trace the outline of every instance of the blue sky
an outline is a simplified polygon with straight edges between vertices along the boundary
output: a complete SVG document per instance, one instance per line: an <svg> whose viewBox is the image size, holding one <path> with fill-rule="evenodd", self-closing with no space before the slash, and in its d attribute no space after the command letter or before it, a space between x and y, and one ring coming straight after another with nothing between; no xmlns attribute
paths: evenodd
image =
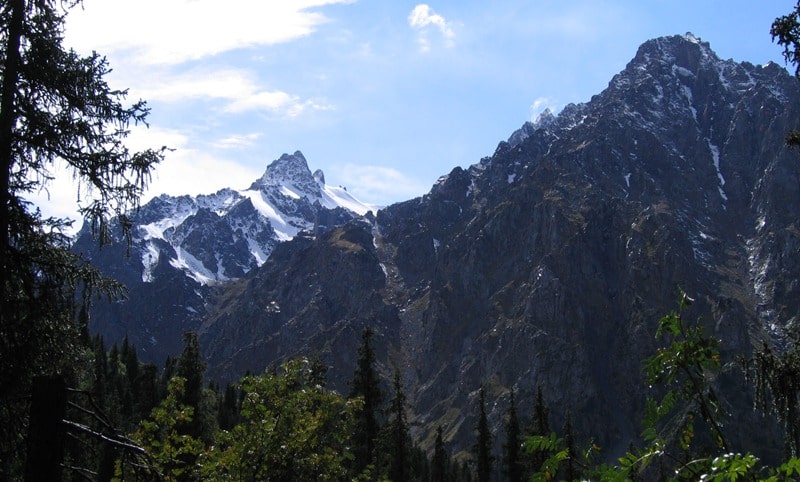
<svg viewBox="0 0 800 482"><path fill-rule="evenodd" d="M160 193L181 194L211 193L223 187L245 188L284 152L303 151L312 170L323 169L328 184L344 186L362 201L383 205L425 194L436 179L458 165L467 166L492 153L498 143L545 108L557 111L570 102L585 102L605 88L613 75L623 69L641 43L653 37L691 32L710 44L720 57L761 64L772 61L784 64L779 47L772 43L768 30L775 17L791 12L795 0L620 0L432 1L425 3L390 0L84 0L83 9L73 9L68 18L66 44L83 53L95 50L107 56L114 71L108 79L113 88L130 88L131 100L144 98L152 108L149 130L135 130L130 137L131 148L167 145L175 149L158 169L146 198ZM50 202L40 201L48 213L69 214L77 196L68 182L60 182L50 188Z"/></svg>

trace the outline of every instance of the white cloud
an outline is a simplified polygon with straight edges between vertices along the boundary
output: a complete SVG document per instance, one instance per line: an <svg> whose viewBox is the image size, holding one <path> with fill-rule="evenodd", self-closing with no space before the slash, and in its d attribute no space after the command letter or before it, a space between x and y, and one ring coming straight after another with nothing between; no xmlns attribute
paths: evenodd
<svg viewBox="0 0 800 482"><path fill-rule="evenodd" d="M73 180L72 172L66 168L66 163L59 162L49 172L55 179L47 184L42 190L36 192L31 196L26 196L27 200L39 207L44 217L50 217L67 218L77 221L73 226L75 232L79 229L81 224L78 214L78 186Z"/></svg>
<svg viewBox="0 0 800 482"><path fill-rule="evenodd" d="M390 167L367 165L346 164L332 168L333 176L326 176L339 181L361 201L381 205L386 205L420 196L428 192L432 186Z"/></svg>
<svg viewBox="0 0 800 482"><path fill-rule="evenodd" d="M308 110L329 110L333 107L321 101L301 98L283 91L263 89L254 79L250 72L240 69L231 69L209 70L198 69L179 75L157 75L137 80L138 85L131 87L137 95L152 101L176 102L185 100L216 99L224 101L223 111L229 113L240 113L248 111L263 110L279 113L291 117L295 117Z"/></svg>
<svg viewBox="0 0 800 482"><path fill-rule="evenodd" d="M188 194L192 195L212 193L226 187L237 189L243 189L247 187L263 173L247 167L238 162L203 151L189 148L179 148L169 154L164 162L159 165L148 189L144 199L148 200L160 194L181 195Z"/></svg>
<svg viewBox="0 0 800 482"><path fill-rule="evenodd" d="M149 128L141 125L138 125L131 129L130 133L125 140L125 145L132 151L141 151L149 148L156 149L165 146L171 149L176 149L185 146L189 141L189 137L184 133L178 130L153 127Z"/></svg>
<svg viewBox="0 0 800 482"><path fill-rule="evenodd" d="M417 39L421 49L424 53L430 50L430 41L428 32L432 26L438 30L443 38L447 47L454 46L455 32L450 23L442 16L434 12L428 4L417 4L408 16L408 24L419 33Z"/></svg>
<svg viewBox="0 0 800 482"><path fill-rule="evenodd" d="M545 110L549 110L554 114L558 112L557 108L557 104L552 99L544 97L539 97L533 101L530 107L530 120L535 121Z"/></svg>
<svg viewBox="0 0 800 482"><path fill-rule="evenodd" d="M75 231L81 226L82 221L78 211L80 205L87 204L88 200L92 198L92 193L87 190L87 186L79 186L66 162L58 161L50 169L53 180L47 183L43 189L28 198L33 203L40 208L44 217L51 216L76 220ZM132 151L139 151L149 148L158 149L164 146L172 148L185 145L188 141L188 137L176 131L161 129L149 129L141 125L131 127L130 135L125 139L125 145ZM159 167L155 167L157 172Z"/></svg>
<svg viewBox="0 0 800 482"><path fill-rule="evenodd" d="M197 140L185 133L173 130L140 128L132 131L125 144L132 150L140 150L165 146L171 149L165 156L165 160L156 167L153 177L143 198L143 202L163 193L172 195L197 194L208 194L225 187L238 188L245 188L262 174L235 161L216 155L211 152L190 147L197 144ZM251 134L242 138L252 140L258 138L260 134Z"/></svg>
<svg viewBox="0 0 800 482"><path fill-rule="evenodd" d="M236 149L253 147L255 143L262 135L259 133L252 133L248 134L231 135L213 142L213 147L220 149Z"/></svg>
<svg viewBox="0 0 800 482"><path fill-rule="evenodd" d="M188 147L193 141L189 136L179 131L136 126L125 140L125 144L132 152L151 148L157 149L165 145L173 150L167 152L164 161L156 166L146 191L141 200L143 204L153 197L163 193L174 195L212 193L224 187L245 188L262 174L235 161L211 153ZM79 205L92 194L80 190L65 162L60 162L52 169L53 181L47 185L47 189L36 193L28 199L40 208L44 216L66 217L75 220L75 232L82 224L78 212ZM252 134L246 138L252 138L258 135Z"/></svg>
<svg viewBox="0 0 800 482"><path fill-rule="evenodd" d="M287 42L313 33L328 18L313 9L327 5L350 2L346 0L228 0L221 2L213 0L84 0L82 9L78 6L69 13L67 25L67 44L80 51L88 52L94 49L105 53L123 51L133 53L140 64L176 64L209 56L236 49Z"/></svg>

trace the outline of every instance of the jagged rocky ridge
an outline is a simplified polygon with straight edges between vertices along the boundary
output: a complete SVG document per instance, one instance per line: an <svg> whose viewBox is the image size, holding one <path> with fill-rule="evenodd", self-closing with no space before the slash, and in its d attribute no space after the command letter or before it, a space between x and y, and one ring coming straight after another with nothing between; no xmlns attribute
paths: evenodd
<svg viewBox="0 0 800 482"><path fill-rule="evenodd" d="M595 438L609 457L622 452L638 436L643 402L641 360L653 351L656 321L674 307L679 285L697 300L688 317L702 317L708 329L721 339L727 355L747 352L763 339L779 341L786 327L795 324L798 307L798 215L800 176L797 154L784 148L784 136L800 119L798 82L778 65L759 66L719 59L707 44L689 34L647 41L604 91L584 104L566 106L558 115L547 112L500 143L495 153L466 169L456 168L437 182L428 195L381 209L376 216L357 219L313 237L302 236L276 246L265 263L203 298L207 304L193 308L203 315L186 324L198 327L211 376L227 380L298 354L319 353L329 365L332 384L346 393L361 332L367 324L375 329L380 365L387 375L396 367L402 368L416 436L430 444L440 423L453 450L468 450L472 443L477 391L482 384L487 390L491 420L501 442L502 419L512 388L524 415L530 409L537 385L542 385L557 428L568 409L580 436ZM719 384L731 407L749 403L740 389L726 391L734 375L726 375ZM767 444L770 433L739 432L743 443Z"/></svg>
<svg viewBox="0 0 800 482"><path fill-rule="evenodd" d="M127 302L110 304L99 303L93 313L93 328L112 340L119 340L125 335L142 350L143 359L161 364L165 357L181 352L183 331L197 329L206 309L206 301L214 287L240 278L263 264L279 243L293 238L301 232L322 232L378 208L363 203L352 197L344 188L327 186L322 171L311 172L303 155L299 151L291 155L285 154L268 166L263 176L245 190L224 189L209 195L175 197L162 195L151 200L132 216L133 238L130 251L117 230L111 244L98 249L88 225L78 234L74 247L111 275L126 284L129 290Z"/></svg>

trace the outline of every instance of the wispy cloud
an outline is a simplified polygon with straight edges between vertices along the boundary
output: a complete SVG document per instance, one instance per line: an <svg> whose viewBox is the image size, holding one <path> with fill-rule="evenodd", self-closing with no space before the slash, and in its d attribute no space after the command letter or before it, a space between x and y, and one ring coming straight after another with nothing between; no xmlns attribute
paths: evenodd
<svg viewBox="0 0 800 482"><path fill-rule="evenodd" d="M159 164L143 198L145 202L154 196L164 193L174 195L193 194L191 195L213 193L222 187L245 188L263 173L247 167L237 160L230 159L212 150L203 149L192 147L199 144L193 134L170 129L148 128L136 127L126 141L126 145L133 150L166 146L170 148L163 162ZM257 138L260 134L252 134L240 137L245 140ZM232 138L228 138L230 142L234 142Z"/></svg>
<svg viewBox="0 0 800 482"><path fill-rule="evenodd" d="M28 199L40 208L44 216L52 216L71 219L75 221L71 234L75 233L80 228L82 221L79 214L79 206L88 204L94 195L89 186L79 184L76 180L73 172L68 166L66 162L57 161L50 170L53 180L47 183L42 190L34 193ZM189 137L181 132L169 129L147 128L140 124L131 128L129 136L125 140L125 145L133 151L139 151L149 148L157 149L166 146L170 148L181 148L189 142ZM161 172L158 166L156 172ZM148 190L153 193L153 188ZM171 157L172 151L167 157Z"/></svg>
<svg viewBox="0 0 800 482"><path fill-rule="evenodd" d="M539 97L533 101L530 107L530 121L536 121L537 119L544 111L549 110L554 114L558 112L558 107L555 101L552 99L544 97Z"/></svg>
<svg viewBox="0 0 800 482"><path fill-rule="evenodd" d="M263 136L259 133L251 133L249 134L240 134L230 135L214 142L213 147L220 149L237 149L253 147L258 139Z"/></svg>
<svg viewBox="0 0 800 482"><path fill-rule="evenodd" d="M411 199L422 195L430 190L430 185L390 167L370 165L347 164L333 169L332 176L327 176L339 180L360 199L379 204L386 204L398 199Z"/></svg>
<svg viewBox="0 0 800 482"><path fill-rule="evenodd" d="M74 9L68 17L67 42L79 51L90 51L94 49L104 52L126 51L133 54L140 64L177 64L241 48L278 44L309 35L329 19L314 9L327 5L350 2L346 0L313 0L291 1L231 0L223 2L215 0L141 0L133 1L83 0L84 10Z"/></svg>
<svg viewBox="0 0 800 482"><path fill-rule="evenodd" d="M454 45L455 37L455 32L450 23L442 16L434 12L430 6L426 4L417 4L408 16L408 22L411 27L416 30L418 34L417 38L421 51L426 52L430 50L431 46L429 32L433 28L437 30L443 38L446 46L450 47Z"/></svg>
<svg viewBox="0 0 800 482"><path fill-rule="evenodd" d="M230 187L236 189L243 189L247 187L263 173L247 167L237 160L228 159L217 155L213 153L191 148L179 148L169 154L164 162L160 164L145 196L145 201L156 195L164 193L175 195L191 194L192 195L213 193L223 187Z"/></svg>
<svg viewBox="0 0 800 482"><path fill-rule="evenodd" d="M140 80L141 84L135 86L135 93L151 101L174 102L189 100L215 99L223 101L222 111L228 113L240 113L248 111L268 111L291 117L295 117L308 110L332 110L332 106L321 100L303 99L298 96L279 90L268 90L259 85L251 72L241 69L221 69L219 70L195 70L184 74L157 76Z"/></svg>

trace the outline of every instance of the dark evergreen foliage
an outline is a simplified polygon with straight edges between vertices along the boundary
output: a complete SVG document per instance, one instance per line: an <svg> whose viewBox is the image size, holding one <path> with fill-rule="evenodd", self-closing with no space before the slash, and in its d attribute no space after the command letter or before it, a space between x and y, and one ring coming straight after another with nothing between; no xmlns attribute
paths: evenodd
<svg viewBox="0 0 800 482"><path fill-rule="evenodd" d="M153 168L162 158L163 151L130 152L123 143L131 125L144 122L149 112L143 101L124 106L126 92L109 88L104 78L110 70L105 59L98 54L83 57L61 45L66 11L79 1L11 0L0 4L0 185L0 402L0 479L18 478L25 455L26 403L34 377L60 375L71 387L77 384L85 367L82 362L88 311L84 308L95 292L118 297L122 286L105 278L80 256L71 252L64 230L72 221L45 217L25 198L49 186L57 163L65 163L81 187L91 192L80 212L101 237L107 235L107 220L114 215L121 216L123 234L127 234L125 213L137 204Z"/></svg>
<svg viewBox="0 0 800 482"><path fill-rule="evenodd" d="M384 433L383 451L387 460L386 473L391 481L411 480L411 455L412 442L408 430L406 411L406 399L403 388L400 372L396 368L393 383L394 395L389 404L389 418Z"/></svg>
<svg viewBox="0 0 800 482"><path fill-rule="evenodd" d="M786 62L794 67L796 77L800 77L800 0L796 5L793 11L786 15L776 18L771 27L770 34L771 32L773 42L777 42L784 49L783 54ZM787 144L791 147L796 147L800 146L800 131L794 130L787 133L786 140Z"/></svg>
<svg viewBox="0 0 800 482"><path fill-rule="evenodd" d="M580 475L580 468L577 462L577 450L574 431L572 423L572 418L571 413L567 411L563 428L562 427L564 445L567 455L563 469L563 479L569 481L579 480Z"/></svg>
<svg viewBox="0 0 800 482"><path fill-rule="evenodd" d="M242 398L243 395L240 387L234 384L228 383L224 391L221 395L221 399L219 403L218 422L219 428L223 430L229 430L242 421L240 414Z"/></svg>
<svg viewBox="0 0 800 482"><path fill-rule="evenodd" d="M492 437L487 415L486 410L485 390L482 386L479 391L479 416L476 428L477 434L477 442L474 448L474 452L476 460L476 480L479 482L490 482L492 474L494 458L492 454Z"/></svg>
<svg viewBox="0 0 800 482"><path fill-rule="evenodd" d="M543 389L541 385L538 385L536 394L532 417L529 426L526 431L526 436L545 436L549 435L551 431L549 421L549 407L544 403ZM532 450L526 451L523 455L523 464L525 468L525 473L528 477L533 473L539 470L542 465L549 455L545 450Z"/></svg>
<svg viewBox="0 0 800 482"><path fill-rule="evenodd" d="M349 397L352 398L361 397L363 405L356 415L356 423L353 436L353 451L355 455L354 468L356 473L360 473L375 461L375 452L376 444L380 431L379 414L383 397L380 387L380 380L375 366L376 360L372 344L373 330L367 326L362 333L362 342L358 350L358 359Z"/></svg>
<svg viewBox="0 0 800 482"><path fill-rule="evenodd" d="M781 353L776 353L765 344L754 356L753 367L755 374L756 396L755 401L758 408L767 413L773 414L783 424L785 453L786 457L797 457L800 453L800 339L796 339L792 348Z"/></svg>
<svg viewBox="0 0 800 482"><path fill-rule="evenodd" d="M204 389L204 376L206 364L202 359L197 334L193 332L185 332L184 337L184 348L177 362L174 375L184 378L184 393L179 402L193 409L193 417L179 428L183 434L202 440L208 444L212 443L218 415L217 396L213 391Z"/></svg>
<svg viewBox="0 0 800 482"><path fill-rule="evenodd" d="M509 406L505 430L506 434L506 441L504 445L504 468L508 482L521 482L523 479L523 470L521 448L522 444L521 431L517 414L515 398L515 394L513 389L510 394Z"/></svg>
<svg viewBox="0 0 800 482"><path fill-rule="evenodd" d="M433 456L431 463L431 474L430 478L431 482L446 482L451 479L448 478L449 462L449 457L446 451L443 440L443 429L441 425L437 427Z"/></svg>

